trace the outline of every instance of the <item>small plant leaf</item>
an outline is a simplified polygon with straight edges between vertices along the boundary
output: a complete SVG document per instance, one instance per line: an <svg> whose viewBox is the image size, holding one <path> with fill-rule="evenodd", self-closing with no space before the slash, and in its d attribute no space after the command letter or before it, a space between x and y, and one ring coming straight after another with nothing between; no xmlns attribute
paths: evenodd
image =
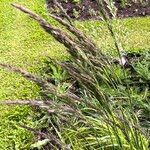
<svg viewBox="0 0 150 150"><path fill-rule="evenodd" d="M34 148L42 149L41 148L49 143L47 142L51 142L50 141L49 139L45 139L40 141L39 141L31 145L32 150Z"/></svg>

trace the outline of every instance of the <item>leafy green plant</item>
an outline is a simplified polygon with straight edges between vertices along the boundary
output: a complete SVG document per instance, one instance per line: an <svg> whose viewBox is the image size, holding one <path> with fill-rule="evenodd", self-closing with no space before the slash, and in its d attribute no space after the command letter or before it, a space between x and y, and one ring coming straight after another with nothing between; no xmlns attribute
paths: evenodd
<svg viewBox="0 0 150 150"><path fill-rule="evenodd" d="M147 81L148 84L150 80L150 58L149 60L150 54L148 53L146 53L144 58L143 58L142 62L138 61L135 65L135 69L137 72L141 77L143 79Z"/></svg>
<svg viewBox="0 0 150 150"><path fill-rule="evenodd" d="M53 82L53 84L57 84L56 85L60 83L62 83L68 80L69 76L67 71L65 70L60 66L55 63L55 60L54 60L50 58L45 62L46 64L45 69L43 69L44 71L45 74L46 72L46 77L49 81L50 80L50 82ZM50 79L49 78L50 76Z"/></svg>

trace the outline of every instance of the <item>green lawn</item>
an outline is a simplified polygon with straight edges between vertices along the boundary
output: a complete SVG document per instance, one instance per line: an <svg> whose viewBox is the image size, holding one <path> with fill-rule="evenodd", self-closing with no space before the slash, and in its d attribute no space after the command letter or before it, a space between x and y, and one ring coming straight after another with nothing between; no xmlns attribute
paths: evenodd
<svg viewBox="0 0 150 150"><path fill-rule="evenodd" d="M47 18L48 18L47 11L45 5L45 0L34 0L30 1L26 0L1 0L0 3L0 62L3 62L15 65L15 66L22 67L30 71L30 72L40 74L41 71L45 63L43 63L47 56L60 59L67 55L64 46L55 41L52 37L47 34L41 29L37 23L24 14L13 8L9 5L13 2L18 2L27 6L38 13ZM18 107L0 107L1 112L0 117L0 150L13 149L28 149L24 147L27 143L32 142L32 135L24 130L25 129L18 128L15 124L22 122L32 125L31 117L29 117L29 113L32 113L27 106L22 108ZM119 20L114 23L116 32L122 42L125 49L129 51L146 51L150 50L150 17L146 17L144 18L138 18ZM30 82L23 78L19 75L0 68L0 100L9 99L13 100L16 99L29 99L40 98L39 91L41 90L34 83ZM108 52L115 52L113 41L108 32L104 24L99 21L86 21L84 22L76 22L77 26L83 30L95 39L96 43L104 50ZM48 20L57 26L58 25L54 20L50 19Z"/></svg>
<svg viewBox="0 0 150 150"><path fill-rule="evenodd" d="M16 66L20 66L29 70L33 72L38 72L41 67L41 63L46 56L61 57L65 51L62 51L63 47L55 41L39 27L37 23L30 19L25 15L11 7L10 4L12 2L17 2L17 0L2 0L0 3L0 33L1 31L0 38L0 61L12 64ZM0 87L0 99L4 99L27 98L31 98L38 94L37 91L37 87L31 83L30 83L16 75L10 73L10 72L0 69L1 86ZM43 15L45 15L46 11L44 8L45 0L39 0L41 1L35 0L29 2L22 0L20 1L18 0L19 3L24 4L30 8ZM31 91L32 88L32 93Z"/></svg>
<svg viewBox="0 0 150 150"><path fill-rule="evenodd" d="M131 18L118 20L113 23L114 27L114 31L116 32L116 36L120 37L118 38L121 42L123 47L126 51L132 51L136 52L149 51L150 49L150 17L146 17L144 18ZM106 27L102 22L98 21L86 21L83 23L79 23L77 22L78 27L85 31L85 32L90 34L91 37L95 37L94 38L96 42L103 50L111 52L115 52L116 50L114 45L113 40L108 31Z"/></svg>
<svg viewBox="0 0 150 150"><path fill-rule="evenodd" d="M25 5L46 17L45 0L35 0L31 1L23 0L1 0L0 3L0 62L10 63L11 64L20 67L22 67L30 71L30 72L39 74L43 64L44 59L48 56L60 58L65 54L64 47L47 34L41 29L37 23L30 19L28 17L17 10L11 7L11 2L18 2ZM0 115L0 150L19 149L27 149L23 147L28 143L32 142L31 139L32 135L26 132L26 130L17 127L16 124L21 122L28 123L32 123L28 113L32 113L30 112L28 107L21 108L19 107L0 107L1 112ZM12 99L10 100L19 99L27 99L40 98L39 91L40 90L35 84L28 81L17 74L12 73L7 70L0 68L0 100L7 99Z"/></svg>

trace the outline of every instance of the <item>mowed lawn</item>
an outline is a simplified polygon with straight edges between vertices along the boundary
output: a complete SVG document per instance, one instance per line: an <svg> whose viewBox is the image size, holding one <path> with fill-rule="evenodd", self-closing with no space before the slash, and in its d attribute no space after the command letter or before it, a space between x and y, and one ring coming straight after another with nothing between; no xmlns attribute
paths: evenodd
<svg viewBox="0 0 150 150"><path fill-rule="evenodd" d="M31 19L26 15L15 9L10 5L13 2L23 4L33 10L42 15L47 17L45 4L45 0L1 0L0 3L0 62L11 64L17 67L21 67L33 73L40 74L42 68L46 57L50 56L54 58L61 58L66 55L65 48L42 30L36 22ZM29 124L32 126L32 122L31 117L28 116L32 114L29 107L13 107L15 106L8 107L0 106L0 150L24 149L28 149L27 147L32 141L32 134L28 133L25 129L18 127L18 123ZM33 83L23 78L19 74L13 73L0 67L0 100L4 100L29 99L40 99L39 93L40 89ZM49 20L55 24L56 24L53 20Z"/></svg>
<svg viewBox="0 0 150 150"><path fill-rule="evenodd" d="M55 21L48 17L45 0L1 0L0 3L0 62L11 64L17 67L21 67L33 73L37 74L41 74L45 59L49 56L58 59L63 59L67 54L63 45L55 41L54 38L45 33L37 23L28 17L28 16L13 8L10 4L14 2L25 5L39 14L44 17L50 19L48 20L56 26L60 26ZM27 107L7 107L1 106L0 109L1 110L0 117L0 149L27 149L28 145L32 142L32 134L21 128L16 125L19 123L25 123L30 125L36 127L37 124L32 122L30 115L34 113ZM149 51L150 49L150 17L146 17L144 18L132 18L128 19L118 20L114 22L114 29L117 35L122 43L123 47L128 51L138 51L136 52ZM40 88L33 83L23 78L18 74L10 72L6 69L0 68L0 100L33 99L40 99L40 93L39 95ZM75 23L82 30L86 33L93 37L97 44L106 52L110 54L115 54L115 49L113 41L108 31L103 23L99 21L79 21Z"/></svg>

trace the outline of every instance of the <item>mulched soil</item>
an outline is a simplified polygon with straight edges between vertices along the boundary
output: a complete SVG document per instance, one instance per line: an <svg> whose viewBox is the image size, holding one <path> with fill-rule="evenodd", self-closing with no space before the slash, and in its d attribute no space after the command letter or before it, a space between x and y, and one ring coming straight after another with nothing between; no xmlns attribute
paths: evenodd
<svg viewBox="0 0 150 150"><path fill-rule="evenodd" d="M98 11L98 7L96 1L97 0L85 0L80 4L73 2L71 1L73 0L68 0L68 2L62 1L63 0L58 0L66 11L68 15L72 18L81 19L81 20L92 19L100 19L100 17L97 12ZM150 15L150 1L148 5L144 5L137 3L133 3L124 7L121 6L120 0L116 0L116 2L115 4L118 10L117 12L117 16L120 18L133 17L143 16L147 16ZM48 8L54 8L54 6L52 0L47 0ZM53 12L54 13L58 12L54 9ZM62 13L61 15L63 16Z"/></svg>

